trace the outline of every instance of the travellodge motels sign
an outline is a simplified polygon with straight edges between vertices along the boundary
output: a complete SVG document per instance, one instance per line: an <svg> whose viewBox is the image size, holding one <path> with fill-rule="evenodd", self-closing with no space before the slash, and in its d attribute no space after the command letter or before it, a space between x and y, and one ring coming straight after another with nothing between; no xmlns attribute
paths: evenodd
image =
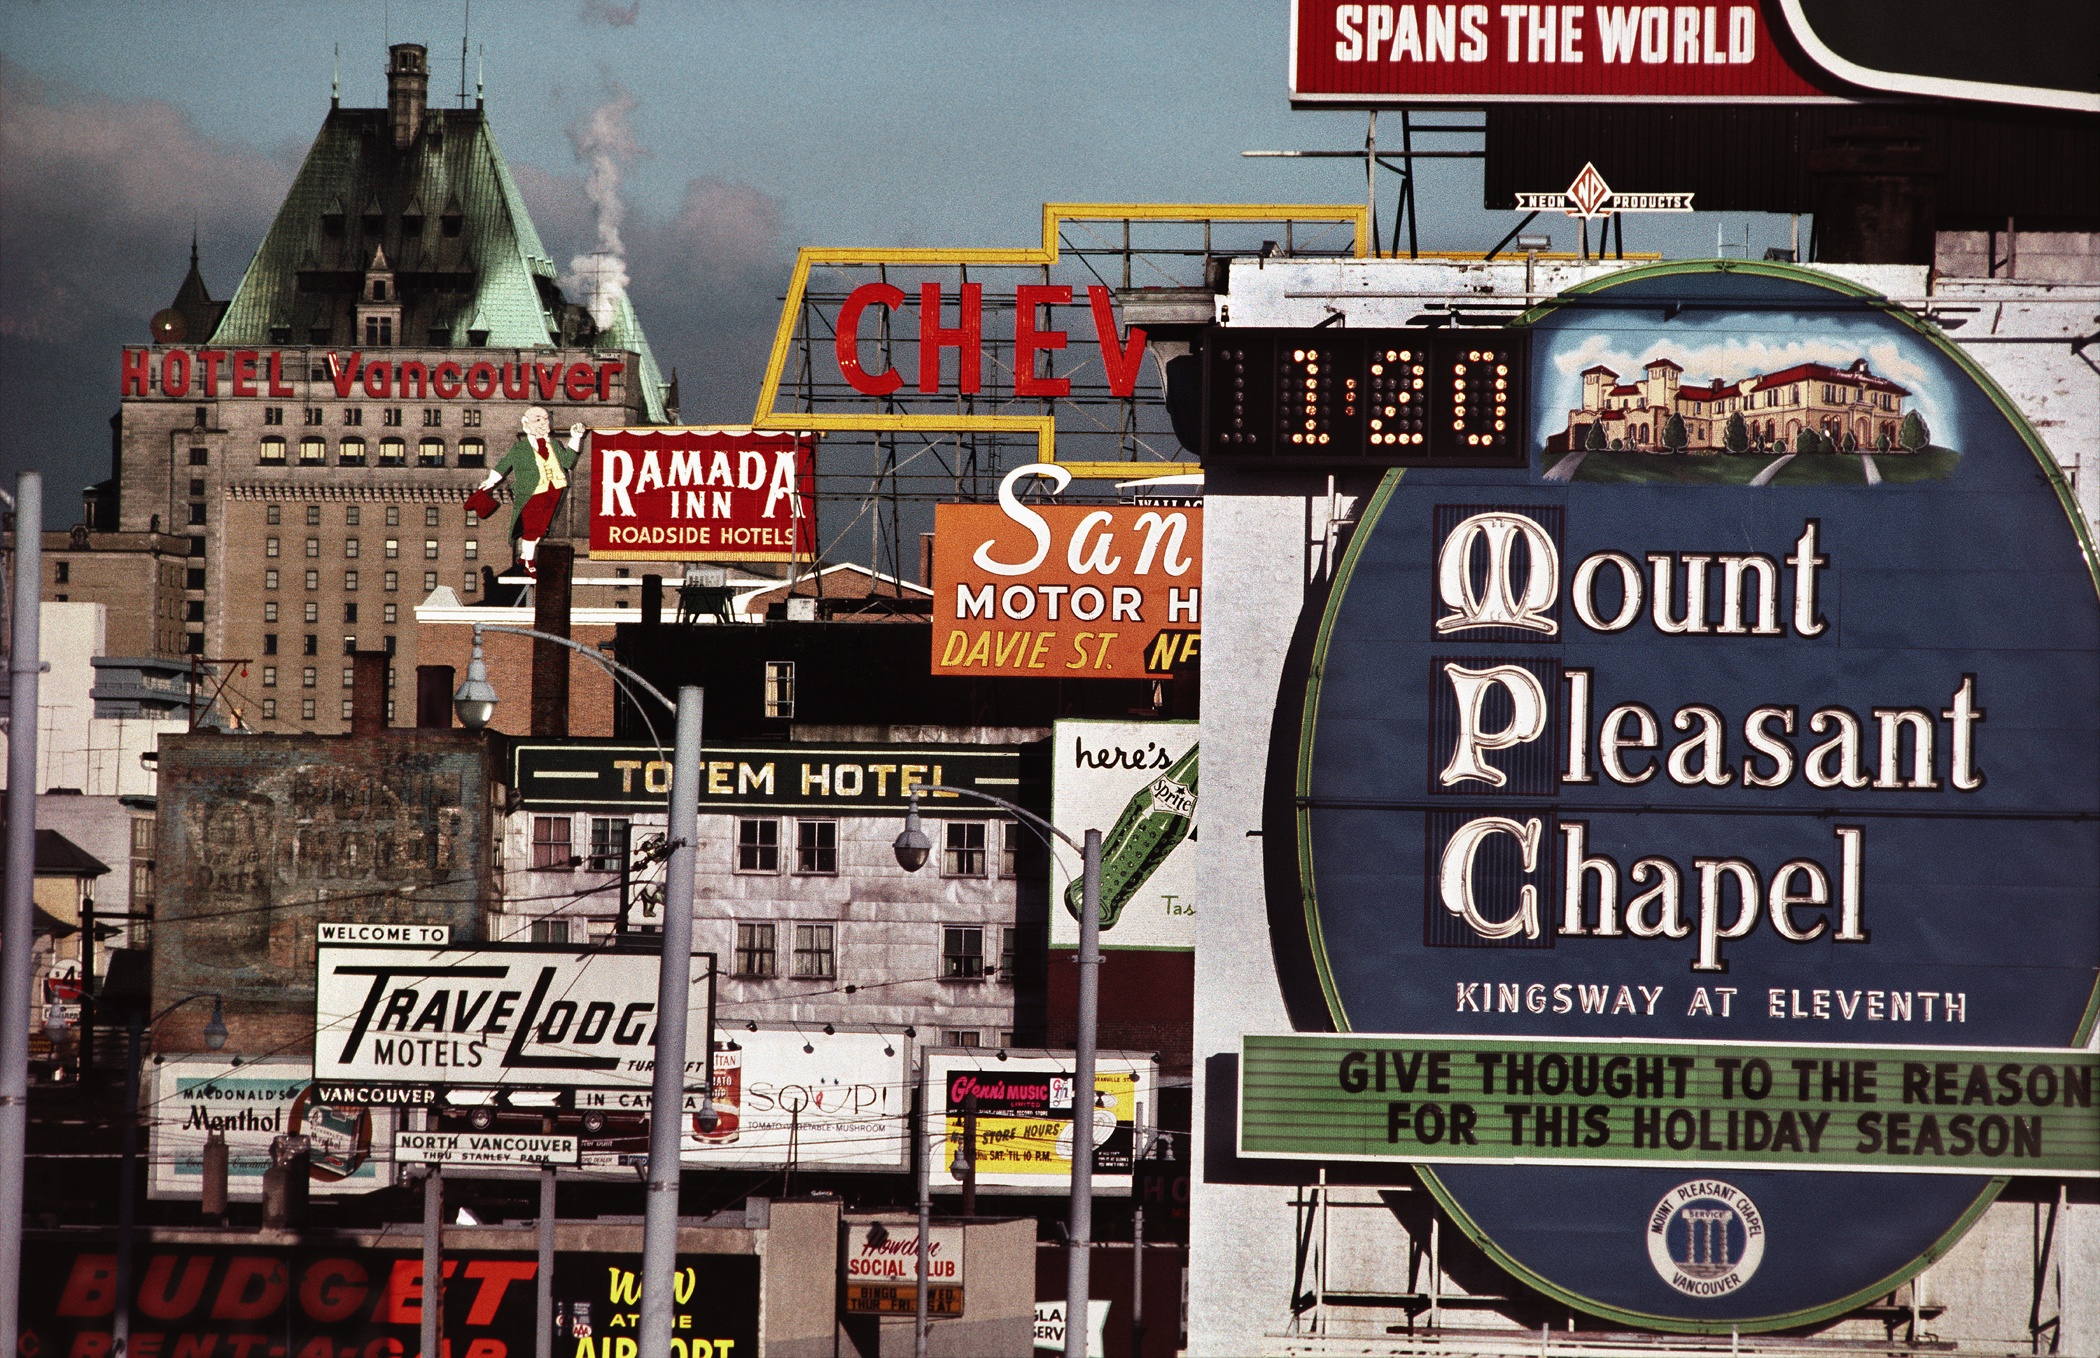
<svg viewBox="0 0 2100 1358"><path fill-rule="evenodd" d="M1864 1305L1946 1251L2014 1174L2100 1174L2091 1037L2100 933L2100 614L2093 547L2054 462L2007 398L1930 326L1829 276L1749 262L1632 269L1527 315L1532 395L1527 467L1388 471L1367 504L1279 707L1300 719L1298 748L1269 774L1294 826L1268 828L1271 892L1294 882L1330 1034L1248 1034L1242 1043L1241 1155L1412 1162L1453 1220L1514 1275L1587 1313L1641 1326L1723 1332L1801 1326Z"/></svg>

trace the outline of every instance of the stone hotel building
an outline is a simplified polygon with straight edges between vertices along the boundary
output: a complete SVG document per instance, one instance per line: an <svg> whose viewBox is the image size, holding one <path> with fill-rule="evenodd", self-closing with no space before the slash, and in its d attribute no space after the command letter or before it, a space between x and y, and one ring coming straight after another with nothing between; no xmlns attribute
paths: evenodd
<svg viewBox="0 0 2100 1358"><path fill-rule="evenodd" d="M89 494L91 526L110 535L142 534L184 549L179 645L157 648L244 663L242 720L263 732L337 733L349 729L351 651L390 652L398 721L411 715L417 643L414 608L442 586L467 603L486 600L485 568L509 567L508 510L484 524L464 504L516 436L527 408L546 407L554 430L662 424L674 399L625 296L568 299L496 145L484 108L429 108L425 48L407 43L391 48L386 109L331 108L278 214L230 301L214 302L193 261L174 305L153 317L152 343L123 350L115 477ZM588 451L548 539L585 546Z"/></svg>

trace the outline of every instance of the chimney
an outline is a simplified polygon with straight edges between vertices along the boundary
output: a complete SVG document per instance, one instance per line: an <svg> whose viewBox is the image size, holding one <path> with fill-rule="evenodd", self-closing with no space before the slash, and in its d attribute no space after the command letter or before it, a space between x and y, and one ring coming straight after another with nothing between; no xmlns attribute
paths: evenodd
<svg viewBox="0 0 2100 1358"><path fill-rule="evenodd" d="M448 665L418 665L417 670L416 709L415 725L419 729L450 729L453 723L452 695L455 689L455 669Z"/></svg>
<svg viewBox="0 0 2100 1358"><path fill-rule="evenodd" d="M428 76L425 47L418 44L399 44L391 47L388 73L388 115L396 150L406 151L413 146L421 130L426 107Z"/></svg>
<svg viewBox="0 0 2100 1358"><path fill-rule="evenodd" d="M531 707L531 735L538 737L563 737L568 736L570 649L551 641L533 640ZM573 549L569 544L543 542L536 557L534 630L556 636L569 638L573 563Z"/></svg>
<svg viewBox="0 0 2100 1358"><path fill-rule="evenodd" d="M368 737L383 734L388 726L387 713L388 681L390 656L383 650L358 650L353 656L352 715L351 735L358 737Z"/></svg>

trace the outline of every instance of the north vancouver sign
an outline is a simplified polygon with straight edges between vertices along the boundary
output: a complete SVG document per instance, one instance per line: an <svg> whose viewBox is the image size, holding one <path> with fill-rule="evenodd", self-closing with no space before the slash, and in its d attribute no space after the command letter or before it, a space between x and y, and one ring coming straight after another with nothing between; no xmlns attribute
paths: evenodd
<svg viewBox="0 0 2100 1358"><path fill-rule="evenodd" d="M1886 1293L1966 1230L2013 1173L2080 1173L2093 1168L2089 1059L2100 946L2100 578L2082 518L2041 440L1978 367L1925 323L1824 274L1733 260L1632 270L1533 311L1526 465L1389 471L1368 503L1283 698L1303 719L1296 760L1271 769L1291 824L1268 828L1271 888L1296 883L1320 1006L1342 1038L1249 1036L1243 1057L1245 1152L1410 1160L1456 1223L1513 1274L1576 1307L1635 1325L1719 1332L1810 1324ZM1644 1056L1665 1083L1639 1083Z"/></svg>

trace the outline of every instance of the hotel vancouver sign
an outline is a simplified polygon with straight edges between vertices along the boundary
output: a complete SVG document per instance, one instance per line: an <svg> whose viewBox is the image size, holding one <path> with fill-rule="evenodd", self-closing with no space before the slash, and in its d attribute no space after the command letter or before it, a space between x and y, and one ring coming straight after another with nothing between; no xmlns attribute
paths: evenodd
<svg viewBox="0 0 2100 1358"><path fill-rule="evenodd" d="M1294 884L1329 1033L1245 1037L1238 1132L1243 1156L1411 1163L1454 1222L1513 1275L1586 1313L1637 1326L1722 1333L1809 1325L1870 1303L1949 1249L2015 1174L2100 1175L2092 1036L2100 937L2100 564L2069 490L2034 430L1972 361L1927 324L1834 278L1778 265L1695 263L1629 270L1531 312L1529 466L1389 470L1368 503L1323 607L1310 610L1282 707L1301 719L1296 759L1271 766L1272 800L1297 833L1269 827L1270 891Z"/></svg>

